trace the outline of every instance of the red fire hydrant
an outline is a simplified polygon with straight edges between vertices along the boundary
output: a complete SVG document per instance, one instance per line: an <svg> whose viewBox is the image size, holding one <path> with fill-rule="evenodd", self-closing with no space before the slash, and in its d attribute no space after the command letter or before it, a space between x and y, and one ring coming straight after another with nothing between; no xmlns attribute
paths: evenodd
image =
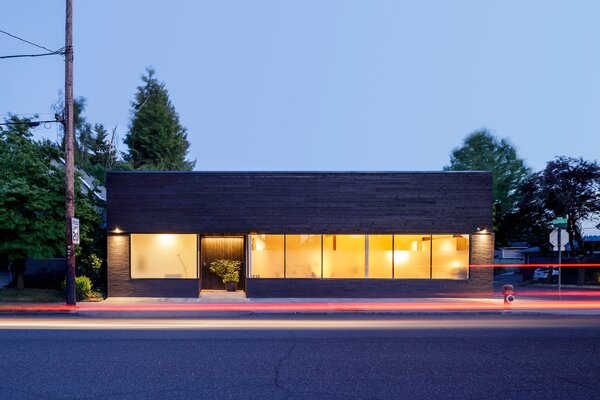
<svg viewBox="0 0 600 400"><path fill-rule="evenodd" d="M505 307L509 307L511 303L515 300L515 296L514 289L513 285L508 285L508 284L503 286L503 290L504 304Z"/></svg>

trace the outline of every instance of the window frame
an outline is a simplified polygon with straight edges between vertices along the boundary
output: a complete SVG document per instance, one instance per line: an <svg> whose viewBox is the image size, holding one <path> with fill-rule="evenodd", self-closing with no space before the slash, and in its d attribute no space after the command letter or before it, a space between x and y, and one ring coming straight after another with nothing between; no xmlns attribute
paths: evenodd
<svg viewBox="0 0 600 400"><path fill-rule="evenodd" d="M128 235L129 239L128 243L129 261L129 279L134 281L147 280L200 280L200 273L199 269L200 257L199 251L200 252L199 246L200 234L181 233L165 232L158 233L136 232L129 232ZM195 253L196 263L195 278L183 278L185 277L177 278L136 278L132 276L133 263L132 262L132 240L133 235L163 235L161 234L182 235L196 235L195 246Z"/></svg>

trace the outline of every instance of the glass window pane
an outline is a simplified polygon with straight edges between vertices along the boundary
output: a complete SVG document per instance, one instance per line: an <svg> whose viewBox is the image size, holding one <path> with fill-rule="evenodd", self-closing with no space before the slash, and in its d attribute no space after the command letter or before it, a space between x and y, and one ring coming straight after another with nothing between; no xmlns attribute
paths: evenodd
<svg viewBox="0 0 600 400"><path fill-rule="evenodd" d="M392 278L392 235L369 235L368 238L369 256L368 271L368 278Z"/></svg>
<svg viewBox="0 0 600 400"><path fill-rule="evenodd" d="M286 278L321 278L321 235L286 235Z"/></svg>
<svg viewBox="0 0 600 400"><path fill-rule="evenodd" d="M145 278L197 278L197 235L193 234L131 234L131 276L134 279Z"/></svg>
<svg viewBox="0 0 600 400"><path fill-rule="evenodd" d="M394 277L402 279L430 279L430 245L431 241L429 235L394 235Z"/></svg>
<svg viewBox="0 0 600 400"><path fill-rule="evenodd" d="M323 278L365 278L365 235L323 235Z"/></svg>
<svg viewBox="0 0 600 400"><path fill-rule="evenodd" d="M251 266L250 277L255 278L284 278L284 235L263 235L251 235Z"/></svg>
<svg viewBox="0 0 600 400"><path fill-rule="evenodd" d="M432 278L437 279L468 279L469 253L469 235L433 235L432 250Z"/></svg>

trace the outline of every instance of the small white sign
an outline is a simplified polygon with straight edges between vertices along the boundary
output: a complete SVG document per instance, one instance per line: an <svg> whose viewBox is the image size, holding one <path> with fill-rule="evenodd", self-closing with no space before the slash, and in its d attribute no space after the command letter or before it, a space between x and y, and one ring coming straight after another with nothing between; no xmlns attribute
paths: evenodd
<svg viewBox="0 0 600 400"><path fill-rule="evenodd" d="M565 246L569 241L569 235L567 231L563 229L556 228L550 233L549 238L550 243L554 246L554 251L558 251L558 247L559 231L560 233L561 250L565 251Z"/></svg>
<svg viewBox="0 0 600 400"><path fill-rule="evenodd" d="M78 245L80 244L80 226L79 219L77 218L73 218L71 219L72 239L72 243Z"/></svg>

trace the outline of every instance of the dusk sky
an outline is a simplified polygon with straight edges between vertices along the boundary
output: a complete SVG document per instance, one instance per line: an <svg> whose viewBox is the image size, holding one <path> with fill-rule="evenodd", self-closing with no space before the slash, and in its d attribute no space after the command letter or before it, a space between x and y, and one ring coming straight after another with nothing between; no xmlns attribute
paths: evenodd
<svg viewBox="0 0 600 400"><path fill-rule="evenodd" d="M472 131L486 127L496 135L510 139L530 167L538 170L557 154L596 160L600 151L600 1L480 1L351 1L347 0L289 1L220 1L90 0L74 2L75 95L88 98L87 120L116 127L121 142L127 132L133 96L146 66L152 65L166 86L191 142L190 159L197 159L196 170L439 170L449 162L449 153ZM38 113L45 119L65 82L63 56L0 60L0 115ZM55 50L64 45L64 0L2 0L0 29ZM40 50L0 33L0 55L36 53ZM37 135L56 140L57 130L38 128Z"/></svg>

